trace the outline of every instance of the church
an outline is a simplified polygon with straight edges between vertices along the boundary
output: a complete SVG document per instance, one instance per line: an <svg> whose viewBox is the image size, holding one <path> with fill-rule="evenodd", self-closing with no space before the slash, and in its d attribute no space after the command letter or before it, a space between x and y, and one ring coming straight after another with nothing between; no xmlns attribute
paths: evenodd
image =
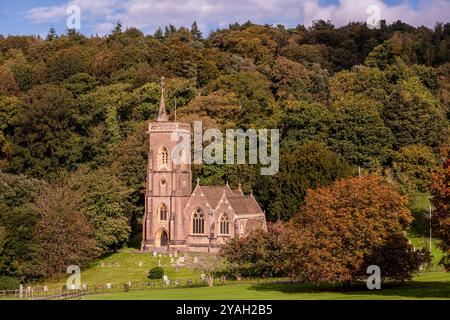
<svg viewBox="0 0 450 320"><path fill-rule="evenodd" d="M160 105L157 122L150 122L148 131L149 137L149 149L146 182L145 207L144 211L141 250L192 252L216 252L229 238L246 236L253 230L258 228L267 229L264 213L253 195L245 195L240 187L234 191L228 184L221 186L202 186L198 178L193 191L191 164L188 160L179 165L173 158L172 153L178 142L172 139L172 133L181 133L190 139L191 129L189 124L168 121L164 100L164 88L162 87Z"/></svg>

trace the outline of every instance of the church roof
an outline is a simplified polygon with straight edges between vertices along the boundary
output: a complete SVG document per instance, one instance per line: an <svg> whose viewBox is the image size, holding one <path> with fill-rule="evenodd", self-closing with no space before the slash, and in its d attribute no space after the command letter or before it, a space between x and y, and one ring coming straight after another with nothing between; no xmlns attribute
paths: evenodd
<svg viewBox="0 0 450 320"><path fill-rule="evenodd" d="M215 208L219 202L222 197L224 190L227 197L232 196L234 195L232 190L230 189L228 185L224 186L200 186L201 190L212 207Z"/></svg>
<svg viewBox="0 0 450 320"><path fill-rule="evenodd" d="M255 198L251 195L245 196L240 187L238 190L232 190L228 184L224 186L197 186L200 188L199 190L205 197L208 202L212 208L216 208L224 193L225 193L226 198L231 206L237 214L261 214L263 213L260 207Z"/></svg>
<svg viewBox="0 0 450 320"><path fill-rule="evenodd" d="M232 196L227 198L230 204L238 215L241 214L259 214L263 212L253 196L251 194L250 196L240 195L238 196L234 195Z"/></svg>

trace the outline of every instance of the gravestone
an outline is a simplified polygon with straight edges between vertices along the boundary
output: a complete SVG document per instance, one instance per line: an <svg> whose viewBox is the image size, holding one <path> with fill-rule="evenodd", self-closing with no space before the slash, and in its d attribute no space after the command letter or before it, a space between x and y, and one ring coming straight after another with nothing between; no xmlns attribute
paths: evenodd
<svg viewBox="0 0 450 320"><path fill-rule="evenodd" d="M160 268L161 264L161 261L159 259L158 261L158 265Z"/></svg>
<svg viewBox="0 0 450 320"><path fill-rule="evenodd" d="M158 255L158 254L155 250L153 253L153 257L157 257Z"/></svg>
<svg viewBox="0 0 450 320"><path fill-rule="evenodd" d="M172 256L170 259L171 264L172 263L174 263L174 258Z"/></svg>
<svg viewBox="0 0 450 320"><path fill-rule="evenodd" d="M116 262L115 266L116 264L116 267L120 267L120 266L119 262Z"/></svg>
<svg viewBox="0 0 450 320"><path fill-rule="evenodd" d="M197 263L198 261L198 257L194 257L193 259L193 263Z"/></svg>
<svg viewBox="0 0 450 320"><path fill-rule="evenodd" d="M165 282L166 286L169 286L170 284L170 280L166 280Z"/></svg>
<svg viewBox="0 0 450 320"><path fill-rule="evenodd" d="M183 257L179 257L178 260L180 262L184 262L185 260L185 258Z"/></svg>
<svg viewBox="0 0 450 320"><path fill-rule="evenodd" d="M142 261L139 262L139 267L142 267L143 265Z"/></svg>
<svg viewBox="0 0 450 320"><path fill-rule="evenodd" d="M105 266L104 262L101 262L101 267L105 267Z"/></svg>
<svg viewBox="0 0 450 320"><path fill-rule="evenodd" d="M169 253L169 257L172 258L173 257L172 253Z"/></svg>
<svg viewBox="0 0 450 320"><path fill-rule="evenodd" d="M82 287L83 290L87 290L87 284L83 284Z"/></svg>
<svg viewBox="0 0 450 320"><path fill-rule="evenodd" d="M200 277L202 279L200 280L205 280L206 276L203 272Z"/></svg>
<svg viewBox="0 0 450 320"><path fill-rule="evenodd" d="M178 255L177 252L175 252L174 255L175 259Z"/></svg>
<svg viewBox="0 0 450 320"><path fill-rule="evenodd" d="M106 287L107 289L111 289L112 285L111 283L106 283Z"/></svg>
<svg viewBox="0 0 450 320"><path fill-rule="evenodd" d="M43 289L44 292L48 292L48 286L44 286Z"/></svg>
<svg viewBox="0 0 450 320"><path fill-rule="evenodd" d="M108 267L111 268L111 263L108 263Z"/></svg>
<svg viewBox="0 0 450 320"><path fill-rule="evenodd" d="M180 281L178 280L174 280L174 285L178 286L180 283Z"/></svg>
<svg viewBox="0 0 450 320"><path fill-rule="evenodd" d="M157 256L161 258L162 256L162 254L157 254L159 255Z"/></svg>
<svg viewBox="0 0 450 320"><path fill-rule="evenodd" d="M127 283L128 288L131 288L132 284L131 280L130 282L129 280Z"/></svg>
<svg viewBox="0 0 450 320"><path fill-rule="evenodd" d="M168 280L168 276L166 275L163 276L163 281L167 281Z"/></svg>

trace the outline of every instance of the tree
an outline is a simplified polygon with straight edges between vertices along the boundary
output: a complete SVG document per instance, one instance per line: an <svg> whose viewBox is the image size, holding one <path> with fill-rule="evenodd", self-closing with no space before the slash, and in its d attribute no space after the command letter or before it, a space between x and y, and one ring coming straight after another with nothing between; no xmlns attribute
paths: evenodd
<svg viewBox="0 0 450 320"><path fill-rule="evenodd" d="M39 246L37 242L35 229L39 218L37 214L25 207L9 207L2 203L0 205L0 231L1 235L0 256L0 274L11 276L22 280L31 278L35 275L36 265L41 263L41 258Z"/></svg>
<svg viewBox="0 0 450 320"><path fill-rule="evenodd" d="M191 29L190 31L192 36L195 40L200 41L202 40L202 33L199 28L196 22L197 21L194 21L191 27Z"/></svg>
<svg viewBox="0 0 450 320"><path fill-rule="evenodd" d="M308 189L328 185L338 179L351 175L352 171L349 165L338 155L330 150L323 144L319 142L310 142L310 143L299 145L292 144L281 150L280 155L280 168L277 174L270 176L262 176L258 175L255 182L254 193L259 202L267 212L267 218L272 221L281 219L286 221L290 219L299 209L302 204Z"/></svg>
<svg viewBox="0 0 450 320"><path fill-rule="evenodd" d="M15 97L0 96L0 166L3 166L8 156L9 150L9 145L7 139L7 132L14 116L17 110L17 106L20 100Z"/></svg>
<svg viewBox="0 0 450 320"><path fill-rule="evenodd" d="M16 175L4 173L0 171L0 203L1 203L11 208L16 207L20 207L34 200L39 193L42 189L45 184L44 182L37 179L31 178L21 174Z"/></svg>
<svg viewBox="0 0 450 320"><path fill-rule="evenodd" d="M394 138L391 132L385 125L380 115L381 106L375 102L360 95L355 96L351 95L347 95L344 100L338 100L333 103L334 113L334 118L330 126L328 144L330 148L339 154L351 164L373 169L386 162L390 152Z"/></svg>
<svg viewBox="0 0 450 320"><path fill-rule="evenodd" d="M52 25L46 37L47 42L48 41L51 41L57 38L57 34L56 30Z"/></svg>
<svg viewBox="0 0 450 320"><path fill-rule="evenodd" d="M394 153L392 166L394 175L407 192L412 192L417 191L422 192L426 192L429 190L431 173L436 169L437 164L433 150L429 147L422 145L411 145L403 147L397 152Z"/></svg>
<svg viewBox="0 0 450 320"><path fill-rule="evenodd" d="M435 232L436 232L441 240L440 246L444 253L441 263L445 266L446 270L450 272L450 148L442 148L443 162L442 168L433 174L433 181L431 187L432 198L431 201L434 207L433 216L433 223Z"/></svg>
<svg viewBox="0 0 450 320"><path fill-rule="evenodd" d="M11 121L12 131L8 134L11 141L9 166L12 172L25 173L35 177L53 176L59 168L72 169L81 158L81 148L79 136L75 131L77 123L77 111L75 107L75 101L71 93L65 89L54 85L40 85L32 88L22 101L20 106L21 112L16 114Z"/></svg>
<svg viewBox="0 0 450 320"><path fill-rule="evenodd" d="M311 141L323 141L328 138L330 125L333 123L333 115L325 105L318 103L311 103L303 101L291 100L287 100L282 107L283 113L280 120L280 128L282 136L281 143L285 145L303 143L307 143Z"/></svg>
<svg viewBox="0 0 450 320"><path fill-rule="evenodd" d="M289 227L292 231L290 238L294 251L286 261L284 266L291 276L304 281L317 283L341 282L346 283L366 277L367 262L380 265L382 274L394 279L403 280L410 279L421 264L429 262L429 257L423 252L415 252L401 232L412 222L412 217L407 207L407 198L401 195L391 186L380 181L378 177L370 176L339 180L330 186L308 191L304 205L289 223ZM395 253L414 262L408 262L394 258ZM390 251L388 245L395 239L399 244ZM399 272L392 272L396 267ZM380 255L380 250L385 253Z"/></svg>
<svg viewBox="0 0 450 320"><path fill-rule="evenodd" d="M131 218L131 206L129 199L131 190L106 169L100 169L87 172L85 168L80 168L77 172L73 173L67 182L75 192L79 193L79 197L78 210L82 215L90 229L102 254L104 254L115 251L128 241L130 232L129 222Z"/></svg>
<svg viewBox="0 0 450 320"><path fill-rule="evenodd" d="M163 32L161 28L162 27L158 27L156 31L155 31L153 36L155 36L153 37L159 40L163 39L164 35L163 37Z"/></svg>
<svg viewBox="0 0 450 320"><path fill-rule="evenodd" d="M36 240L39 245L40 262L32 271L35 276L49 277L65 273L68 266L73 265L77 265L82 266L98 256L99 251L91 229L80 209L82 202L81 192L74 191L66 181L62 180L56 182L52 185L45 187L41 194L30 206L31 210L40 217L36 227Z"/></svg>
<svg viewBox="0 0 450 320"><path fill-rule="evenodd" d="M397 148L413 144L422 144L434 147L440 146L443 141L445 130L445 113L440 103L427 88L425 88L418 77L413 77L407 80L404 80L395 86L389 98L387 103L382 110L382 117L394 135L396 139L394 145Z"/></svg>
<svg viewBox="0 0 450 320"><path fill-rule="evenodd" d="M221 249L220 254L226 261L227 271L237 277L267 277L286 276L285 270L281 269L280 261L284 260L283 256L287 253L285 241L286 237L282 234L289 231L284 229L284 224L280 222L268 224L268 231L257 229L245 237L230 239Z"/></svg>
<svg viewBox="0 0 450 320"><path fill-rule="evenodd" d="M75 74L87 71L87 64L88 52L79 46L75 46L66 49L62 49L49 58L48 65L48 78L52 81L62 81L66 79Z"/></svg>
<svg viewBox="0 0 450 320"><path fill-rule="evenodd" d="M0 95L10 96L15 95L19 92L19 87L14 77L14 75L12 71L8 68L4 66L0 65Z"/></svg>
<svg viewBox="0 0 450 320"><path fill-rule="evenodd" d="M27 91L32 87L33 83L33 73L32 69L29 65L22 63L18 63L11 66L11 70L14 75L17 84L21 91L25 92Z"/></svg>
<svg viewBox="0 0 450 320"><path fill-rule="evenodd" d="M261 125L267 126L274 121L278 110L272 93L270 90L270 84L267 78L258 72L242 72L220 77L209 86L206 93L217 91L221 89L226 92L235 93L238 99L238 103L242 106L239 115L240 121L237 123L238 127L245 128L253 126L257 127Z"/></svg>

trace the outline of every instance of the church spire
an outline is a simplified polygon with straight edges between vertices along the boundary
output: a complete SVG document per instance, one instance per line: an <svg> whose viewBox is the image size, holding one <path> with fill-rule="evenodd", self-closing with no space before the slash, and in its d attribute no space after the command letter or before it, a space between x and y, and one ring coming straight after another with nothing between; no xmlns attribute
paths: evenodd
<svg viewBox="0 0 450 320"><path fill-rule="evenodd" d="M164 96L164 77L161 77L161 93L160 106L157 121L160 122L167 122L167 117L165 105Z"/></svg>

